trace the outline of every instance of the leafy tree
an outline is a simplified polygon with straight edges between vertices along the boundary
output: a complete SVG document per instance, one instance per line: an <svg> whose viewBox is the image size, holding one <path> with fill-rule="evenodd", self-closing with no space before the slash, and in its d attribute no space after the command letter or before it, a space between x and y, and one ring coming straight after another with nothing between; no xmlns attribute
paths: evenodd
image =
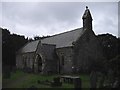
<svg viewBox="0 0 120 90"><path fill-rule="evenodd" d="M35 35L34 40L40 40L41 38L42 37L36 36Z"/></svg>
<svg viewBox="0 0 120 90"><path fill-rule="evenodd" d="M48 35L46 36L39 37L41 36L36 36L35 35L34 40L38 40L50 37L52 37Z"/></svg>
<svg viewBox="0 0 120 90"><path fill-rule="evenodd" d="M24 38L26 37L15 34L10 34L10 31L6 29L2 29L2 62L4 67L4 65L15 66L16 65L15 58L16 58L16 54L17 50L21 48L28 40Z"/></svg>
<svg viewBox="0 0 120 90"><path fill-rule="evenodd" d="M33 39L31 38L29 38L28 41L29 42L33 41Z"/></svg>
<svg viewBox="0 0 120 90"><path fill-rule="evenodd" d="M97 36L97 38L98 38L103 49L103 53L106 58L107 59L103 62L105 63L101 65L104 65L100 68L103 69L104 72L102 72L103 76L102 74L102 79L100 81L100 87L104 85L102 84L106 84L109 86L106 86L110 88L114 87L118 87L114 85L116 81L119 82L119 83L115 84L117 85L119 84L120 86L120 81L119 81L120 79L120 70L119 72L120 68L119 66L120 64L120 47L119 49L120 43L120 39L116 37L111 34L107 34L109 33L105 34L102 34Z"/></svg>
<svg viewBox="0 0 120 90"><path fill-rule="evenodd" d="M97 36L99 40L101 45L102 45L103 51L104 56L108 59L106 60L109 60L113 58L118 55L118 38L117 38L111 34L107 34L109 33L105 34L102 34Z"/></svg>

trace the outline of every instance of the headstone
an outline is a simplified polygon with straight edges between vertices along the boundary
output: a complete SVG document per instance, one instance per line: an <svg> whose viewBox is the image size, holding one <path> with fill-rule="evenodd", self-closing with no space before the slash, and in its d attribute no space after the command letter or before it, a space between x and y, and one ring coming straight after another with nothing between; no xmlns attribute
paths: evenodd
<svg viewBox="0 0 120 90"><path fill-rule="evenodd" d="M80 78L75 78L73 82L75 90L78 89L80 89L82 85L81 80Z"/></svg>
<svg viewBox="0 0 120 90"><path fill-rule="evenodd" d="M100 80L99 78L99 83L98 87L101 88L103 88L104 87L105 75L101 73Z"/></svg>
<svg viewBox="0 0 120 90"><path fill-rule="evenodd" d="M89 88L96 88L97 86L97 75L96 71L92 71L90 75L90 85L91 87Z"/></svg>
<svg viewBox="0 0 120 90"><path fill-rule="evenodd" d="M115 82L114 82L112 87L115 88L120 88L120 79L118 78L116 78Z"/></svg>

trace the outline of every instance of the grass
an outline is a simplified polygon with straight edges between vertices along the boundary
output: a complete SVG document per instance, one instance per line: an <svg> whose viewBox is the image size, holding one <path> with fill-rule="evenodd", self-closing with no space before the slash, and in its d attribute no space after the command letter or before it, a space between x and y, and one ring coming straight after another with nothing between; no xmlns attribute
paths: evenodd
<svg viewBox="0 0 120 90"><path fill-rule="evenodd" d="M85 88L90 88L90 79L89 75L83 74L81 75L80 76L80 77L82 81L82 87Z"/></svg>
<svg viewBox="0 0 120 90"><path fill-rule="evenodd" d="M3 83L2 81L3 85L3 88L28 88L34 85L35 87L40 88L52 88L50 86L39 84L38 85L37 80L43 81L47 80L52 81L54 77L59 76L57 75L44 75L29 73L25 73L21 71L17 71L13 73L11 73L11 77L8 79L3 78ZM87 75L80 75L80 77L82 81L82 88L89 88L90 87L89 82L89 76ZM71 84L63 83L62 87L57 87L60 88L74 88L73 84Z"/></svg>

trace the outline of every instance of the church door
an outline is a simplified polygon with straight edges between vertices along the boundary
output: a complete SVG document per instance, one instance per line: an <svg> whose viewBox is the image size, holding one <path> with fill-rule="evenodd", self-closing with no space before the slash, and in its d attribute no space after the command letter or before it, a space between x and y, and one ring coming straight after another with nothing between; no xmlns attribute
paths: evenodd
<svg viewBox="0 0 120 90"><path fill-rule="evenodd" d="M38 72L42 72L42 59L40 55L38 55Z"/></svg>
<svg viewBox="0 0 120 90"><path fill-rule="evenodd" d="M42 72L42 58L38 53L35 58L34 67L34 71L37 73Z"/></svg>

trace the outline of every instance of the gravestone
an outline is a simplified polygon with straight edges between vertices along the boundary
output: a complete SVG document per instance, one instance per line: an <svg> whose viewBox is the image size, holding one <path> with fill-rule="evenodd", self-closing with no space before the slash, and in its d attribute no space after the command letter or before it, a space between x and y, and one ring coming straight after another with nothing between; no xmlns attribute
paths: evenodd
<svg viewBox="0 0 120 90"><path fill-rule="evenodd" d="M97 86L97 75L96 71L92 71L90 75L90 88L96 88Z"/></svg>
<svg viewBox="0 0 120 90"><path fill-rule="evenodd" d="M116 78L115 82L113 84L112 88L120 88L120 79L118 78Z"/></svg>
<svg viewBox="0 0 120 90"><path fill-rule="evenodd" d="M80 89L82 85L81 80L80 78L76 78L76 80L75 78L73 82L75 90L78 89Z"/></svg>
<svg viewBox="0 0 120 90"><path fill-rule="evenodd" d="M104 87L105 75L101 73L100 72L100 77L98 86L99 88L103 88Z"/></svg>

